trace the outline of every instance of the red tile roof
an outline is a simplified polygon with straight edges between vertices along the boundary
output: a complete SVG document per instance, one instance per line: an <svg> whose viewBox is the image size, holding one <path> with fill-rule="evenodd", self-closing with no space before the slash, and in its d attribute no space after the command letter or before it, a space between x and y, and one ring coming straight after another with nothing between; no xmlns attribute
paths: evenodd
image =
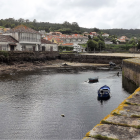
<svg viewBox="0 0 140 140"><path fill-rule="evenodd" d="M50 41L42 38L41 40L41 44L55 44Z"/></svg>
<svg viewBox="0 0 140 140"><path fill-rule="evenodd" d="M72 46L74 44L72 43L64 43L66 44L62 44L62 46Z"/></svg>
<svg viewBox="0 0 140 140"><path fill-rule="evenodd" d="M24 25L20 25L14 28L9 31L10 33L17 32L27 33L31 33L40 34L39 32L32 29Z"/></svg>
<svg viewBox="0 0 140 140"><path fill-rule="evenodd" d="M11 36L9 35L0 35L0 42L4 42L13 43L18 43L18 41Z"/></svg>

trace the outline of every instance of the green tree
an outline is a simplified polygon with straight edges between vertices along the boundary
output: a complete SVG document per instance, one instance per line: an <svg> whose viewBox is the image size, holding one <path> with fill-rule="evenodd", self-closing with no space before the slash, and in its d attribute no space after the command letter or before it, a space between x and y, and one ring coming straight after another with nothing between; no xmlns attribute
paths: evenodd
<svg viewBox="0 0 140 140"><path fill-rule="evenodd" d="M98 43L96 41L92 40L88 40L87 45L87 51L93 51L97 49L98 45Z"/></svg>
<svg viewBox="0 0 140 140"><path fill-rule="evenodd" d="M140 40L138 40L137 47L137 49L140 49Z"/></svg>
<svg viewBox="0 0 140 140"><path fill-rule="evenodd" d="M100 40L98 37L94 37L93 40L97 42Z"/></svg>
<svg viewBox="0 0 140 140"><path fill-rule="evenodd" d="M90 35L88 35L88 39L92 39Z"/></svg>
<svg viewBox="0 0 140 140"><path fill-rule="evenodd" d="M99 40L98 43L98 50L103 50L105 48L105 44L104 41Z"/></svg>

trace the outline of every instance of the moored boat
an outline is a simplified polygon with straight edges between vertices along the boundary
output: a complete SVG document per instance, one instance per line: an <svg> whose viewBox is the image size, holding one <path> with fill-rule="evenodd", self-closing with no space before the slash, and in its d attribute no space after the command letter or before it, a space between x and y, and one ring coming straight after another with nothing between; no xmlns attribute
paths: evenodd
<svg viewBox="0 0 140 140"><path fill-rule="evenodd" d="M96 78L88 78L88 82L91 83L98 82L98 77L94 77Z"/></svg>
<svg viewBox="0 0 140 140"><path fill-rule="evenodd" d="M106 99L110 98L110 88L106 85L102 86L98 91L98 98L102 99Z"/></svg>

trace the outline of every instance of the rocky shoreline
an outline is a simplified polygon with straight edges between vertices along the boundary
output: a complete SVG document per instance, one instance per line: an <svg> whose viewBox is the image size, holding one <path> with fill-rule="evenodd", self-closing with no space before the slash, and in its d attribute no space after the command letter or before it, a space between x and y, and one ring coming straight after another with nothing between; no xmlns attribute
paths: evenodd
<svg viewBox="0 0 140 140"><path fill-rule="evenodd" d="M109 68L109 64L103 64L87 63L70 62L68 62L63 60L57 59L56 60L52 60L43 62L38 61L30 62L23 61L19 62L14 62L9 65L5 63L0 64L0 75L4 74L17 73L17 72L32 71L42 69L50 70L51 69L52 71L59 72L75 72L80 71L95 70L100 69L104 70L108 70ZM118 69L119 67L120 66L116 67Z"/></svg>

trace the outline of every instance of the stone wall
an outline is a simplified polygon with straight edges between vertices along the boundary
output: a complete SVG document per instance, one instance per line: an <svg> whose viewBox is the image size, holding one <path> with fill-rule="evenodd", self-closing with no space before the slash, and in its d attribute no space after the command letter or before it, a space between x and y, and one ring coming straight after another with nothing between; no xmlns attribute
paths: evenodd
<svg viewBox="0 0 140 140"><path fill-rule="evenodd" d="M131 59L127 59L123 60L123 64L122 71L123 76L127 78L133 82L138 86L140 86L140 59L138 58L135 58Z"/></svg>
<svg viewBox="0 0 140 140"><path fill-rule="evenodd" d="M125 59L129 58L128 57L124 57L112 56L106 56L92 55L82 55L68 54L60 54L60 58L67 61L74 61L84 63L98 63L107 64L111 61L117 64L122 64L122 60Z"/></svg>
<svg viewBox="0 0 140 140"><path fill-rule="evenodd" d="M49 52L51 51L45 52L47 51L43 52L32 52L24 51L26 52L21 51L17 52L19 51L12 51L14 52L10 51L11 52L4 51L0 51L0 62L9 63L9 62L18 61L16 62L23 61L30 61L28 62L37 61L43 61L51 59L55 59L58 58L59 54L58 52Z"/></svg>

